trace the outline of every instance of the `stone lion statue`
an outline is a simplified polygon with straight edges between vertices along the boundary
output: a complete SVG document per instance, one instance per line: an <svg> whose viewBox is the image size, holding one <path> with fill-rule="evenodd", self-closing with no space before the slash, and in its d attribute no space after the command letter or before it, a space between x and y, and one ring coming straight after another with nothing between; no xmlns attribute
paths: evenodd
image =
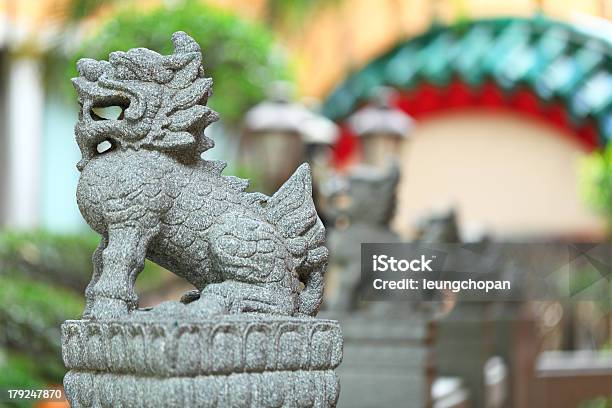
<svg viewBox="0 0 612 408"><path fill-rule="evenodd" d="M330 179L323 190L328 202L326 215L336 224L329 230L328 242L331 250L330 263L331 277L337 279L336 288L328 296L327 306L329 310L344 312L356 311L359 307L359 301L365 289L361 277L361 244L370 242L387 243L401 243L401 238L391 230L390 224L396 207L396 190L400 177L399 166L392 162L385 171L369 166L358 166L345 176Z"/></svg>
<svg viewBox="0 0 612 408"><path fill-rule="evenodd" d="M312 202L310 168L303 164L273 196L245 192L249 181L221 174L226 163L202 159L201 154L215 145L204 134L204 129L219 116L205 105L211 93L212 80L204 76L200 46L183 31L173 34L174 54L165 56L144 48L111 53L108 62L82 58L77 65L80 76L73 79L80 106L79 119L74 132L83 157L77 165L80 172L77 199L81 213L91 227L103 237L94 255L94 273L86 292L85 318L112 318L128 314L139 306L133 285L147 258L191 282L198 292L187 297L194 302L200 302L203 310L216 313L256 312L289 315L315 315L323 294L323 276L327 265L328 251L325 246L325 231ZM118 105L122 111L117 119L104 119L95 114L96 109ZM100 152L102 142L109 147Z"/></svg>

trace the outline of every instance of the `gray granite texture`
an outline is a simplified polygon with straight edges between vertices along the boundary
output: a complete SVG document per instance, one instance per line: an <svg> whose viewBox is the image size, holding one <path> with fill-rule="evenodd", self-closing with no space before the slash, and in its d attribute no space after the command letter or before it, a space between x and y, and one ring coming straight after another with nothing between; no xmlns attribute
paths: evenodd
<svg viewBox="0 0 612 408"><path fill-rule="evenodd" d="M70 370L64 380L65 389L73 407L323 407L335 406L339 391L338 379L334 371L342 358L342 336L337 322L321 319L263 315L235 314L214 320L180 321L173 319L149 321L134 319L119 321L68 321L62 326L64 363Z"/></svg>
<svg viewBox="0 0 612 408"><path fill-rule="evenodd" d="M200 154L214 145L204 134L204 128L218 116L204 105L211 93L212 80L204 77L199 46L186 33L178 32L173 37L175 52L167 57L143 48L111 53L108 62L83 59L78 62L80 77L73 79L81 109L75 132L83 156L78 165L81 173L77 194L79 207L88 224L103 237L94 257L95 273L86 291L87 305L85 317L119 317L137 308L137 299L132 286L146 259L150 259L187 280L202 292L201 314L250 311L293 315L315 315L321 302L328 252L325 246L325 231L313 205L310 169L303 164L271 198L259 193L246 193L248 181L221 174L225 163L201 159ZM91 109L118 105L124 109L117 120L101 120ZM102 141L110 142L111 148L99 154L97 149Z"/></svg>
<svg viewBox="0 0 612 408"><path fill-rule="evenodd" d="M77 199L83 218L103 237L93 256L94 274L85 294L86 305L82 320L68 321L62 325L62 349L65 366L69 369L64 381L67 396L73 407L334 407L339 395L339 383L334 371L342 357L342 336L338 322L315 318L322 298L328 251L325 245L325 231L313 204L310 168L302 165L273 196L247 192L248 181L221 174L226 163L202 159L201 154L215 145L203 134L206 126L217 119L217 114L205 106L211 93L212 80L204 76L201 51L197 43L183 31L173 34L174 54L165 56L144 48L111 53L108 62L82 58L77 65L80 75L73 80L81 109L74 133L82 154ZM180 301L167 301L149 310L140 310L133 285L147 258L190 282L196 289L185 294ZM121 108L117 118L105 118L97 113L112 106Z"/></svg>

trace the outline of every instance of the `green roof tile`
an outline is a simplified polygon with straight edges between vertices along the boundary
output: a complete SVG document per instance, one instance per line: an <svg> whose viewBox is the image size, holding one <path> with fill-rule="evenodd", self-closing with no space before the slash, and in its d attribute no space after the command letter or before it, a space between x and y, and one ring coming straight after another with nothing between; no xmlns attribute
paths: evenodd
<svg viewBox="0 0 612 408"><path fill-rule="evenodd" d="M390 57L384 69L384 77L388 85L404 88L410 88L416 81L416 74L418 70L418 66L415 62L417 58L417 53L418 47L413 43L401 48Z"/></svg>
<svg viewBox="0 0 612 408"><path fill-rule="evenodd" d="M363 101L369 97L373 88L383 85L408 90L423 82L444 87L455 77L475 88L487 79L493 79L501 88L511 92L519 85L527 85L544 102L556 100L564 103L578 126L587 118L595 119L603 141L610 141L612 132L611 106L612 102L612 41L602 35L564 23L538 16L531 19L510 18L463 21L459 24L445 27L437 25L422 35L398 44L395 48L351 75L332 93L324 104L323 111L328 117L338 120L347 116Z"/></svg>
<svg viewBox="0 0 612 408"><path fill-rule="evenodd" d="M457 43L458 49L456 52L455 60L451 62L454 70L462 80L471 85L476 86L481 84L484 80L487 74L482 68L482 63L494 42L494 35L492 27L487 27L474 25L463 38L458 39Z"/></svg>

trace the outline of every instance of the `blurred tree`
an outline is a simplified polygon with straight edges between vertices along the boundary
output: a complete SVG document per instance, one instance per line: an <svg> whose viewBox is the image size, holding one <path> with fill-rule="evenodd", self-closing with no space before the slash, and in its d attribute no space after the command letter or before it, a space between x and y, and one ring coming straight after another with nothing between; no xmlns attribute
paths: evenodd
<svg viewBox="0 0 612 408"><path fill-rule="evenodd" d="M60 337L60 325L64 320L78 318L83 308L82 297L69 290L57 288L46 283L7 275L18 275L18 271L9 272L3 269L0 278L0 346L0 389L33 389L46 388L48 384L61 384L65 369L61 360ZM31 401L21 400L19 401L4 401L6 407L30 407Z"/></svg>
<svg viewBox="0 0 612 408"><path fill-rule="evenodd" d="M2 232L0 236L0 276L9 274L13 271L18 272L19 276L71 289L78 293L82 293L90 278L92 272L91 261L91 255L96 247L99 239L95 234L80 235L61 235L42 232Z"/></svg>
<svg viewBox="0 0 612 408"><path fill-rule="evenodd" d="M60 384L65 371L61 360L60 339L60 326L64 320L78 318L83 310L83 289L91 277L91 256L99 240L96 234L61 235L42 232L8 232L0 232L0 388L14 388L33 389L44 388L49 384ZM137 293L157 290L165 285L165 278L169 274L160 267L147 261L145 269L137 281ZM6 405L12 407L26 407L31 405L26 400Z"/></svg>
<svg viewBox="0 0 612 408"><path fill-rule="evenodd" d="M75 53L70 55L64 76L76 76L76 61L81 58L107 59L110 52L138 47L146 47L166 55L172 52L171 36L173 32L181 30L190 34L201 46L204 56L204 67L207 75L214 79L215 96L210 101L210 105L219 112L224 120L236 123L249 107L263 99L268 84L277 79L286 79L288 75L284 59L275 43L272 33L260 25L246 21L232 14L196 0L186 0L166 3L151 9L142 9L130 4L117 5L112 17L103 23L93 36L86 38ZM75 8L74 16L84 16L95 11L93 1ZM104 3L110 3L114 0L108 0Z"/></svg>
<svg viewBox="0 0 612 408"><path fill-rule="evenodd" d="M328 0L266 0L266 18L271 25L286 25L295 27L299 27L311 14L315 9L319 9L324 5L328 5L333 2L337 3L341 0L336 0L332 1Z"/></svg>
<svg viewBox="0 0 612 408"><path fill-rule="evenodd" d="M74 292L43 283L16 277L0 276L0 285L3 289L0 293L0 302L3 306L0 310L0 325L5 329L0 336L0 343L4 346L37 354L53 353L58 354L60 350L60 340L59 329L61 324L64 320L78 318L82 312L83 304L82 296Z"/></svg>
<svg viewBox="0 0 612 408"><path fill-rule="evenodd" d="M72 290L77 294L81 296L92 275L92 266L91 257L99 241L99 237L96 233L67 235L63 234L55 234L41 231L35 232L15 232L5 231L0 234L0 279L4 276L25 278ZM162 285L167 272L155 264L148 261L137 282L137 289L138 293L154 290Z"/></svg>
<svg viewBox="0 0 612 408"><path fill-rule="evenodd" d="M585 162L582 169L583 173L583 191L587 199L594 207L602 212L609 222L609 227L612 227L612 142L602 151L598 151L589 156Z"/></svg>
<svg viewBox="0 0 612 408"><path fill-rule="evenodd" d="M118 2L118 0L70 0L67 7L68 15L69 19L73 21L77 21L87 17L93 14L97 11L102 7L106 5L111 5Z"/></svg>

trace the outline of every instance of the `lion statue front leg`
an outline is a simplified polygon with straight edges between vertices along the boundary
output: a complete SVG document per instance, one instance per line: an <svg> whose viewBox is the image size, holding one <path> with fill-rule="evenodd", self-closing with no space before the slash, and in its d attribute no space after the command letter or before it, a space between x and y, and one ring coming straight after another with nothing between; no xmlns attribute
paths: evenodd
<svg viewBox="0 0 612 408"><path fill-rule="evenodd" d="M85 290L86 305L83 314L83 318L87 319L92 317L92 312L94 301L95 301L94 288L102 272L102 255L107 246L108 240L108 234L104 233L101 238L101 240L93 254L92 258L93 272L91 280Z"/></svg>
<svg viewBox="0 0 612 408"><path fill-rule="evenodd" d="M84 314L88 317L95 318L117 318L125 315L138 307L138 299L134 290L134 286L137 276L143 270L148 245L158 232L160 227L147 228L131 223L108 225L107 238L103 240L94 256L94 275L87 291L87 306Z"/></svg>

